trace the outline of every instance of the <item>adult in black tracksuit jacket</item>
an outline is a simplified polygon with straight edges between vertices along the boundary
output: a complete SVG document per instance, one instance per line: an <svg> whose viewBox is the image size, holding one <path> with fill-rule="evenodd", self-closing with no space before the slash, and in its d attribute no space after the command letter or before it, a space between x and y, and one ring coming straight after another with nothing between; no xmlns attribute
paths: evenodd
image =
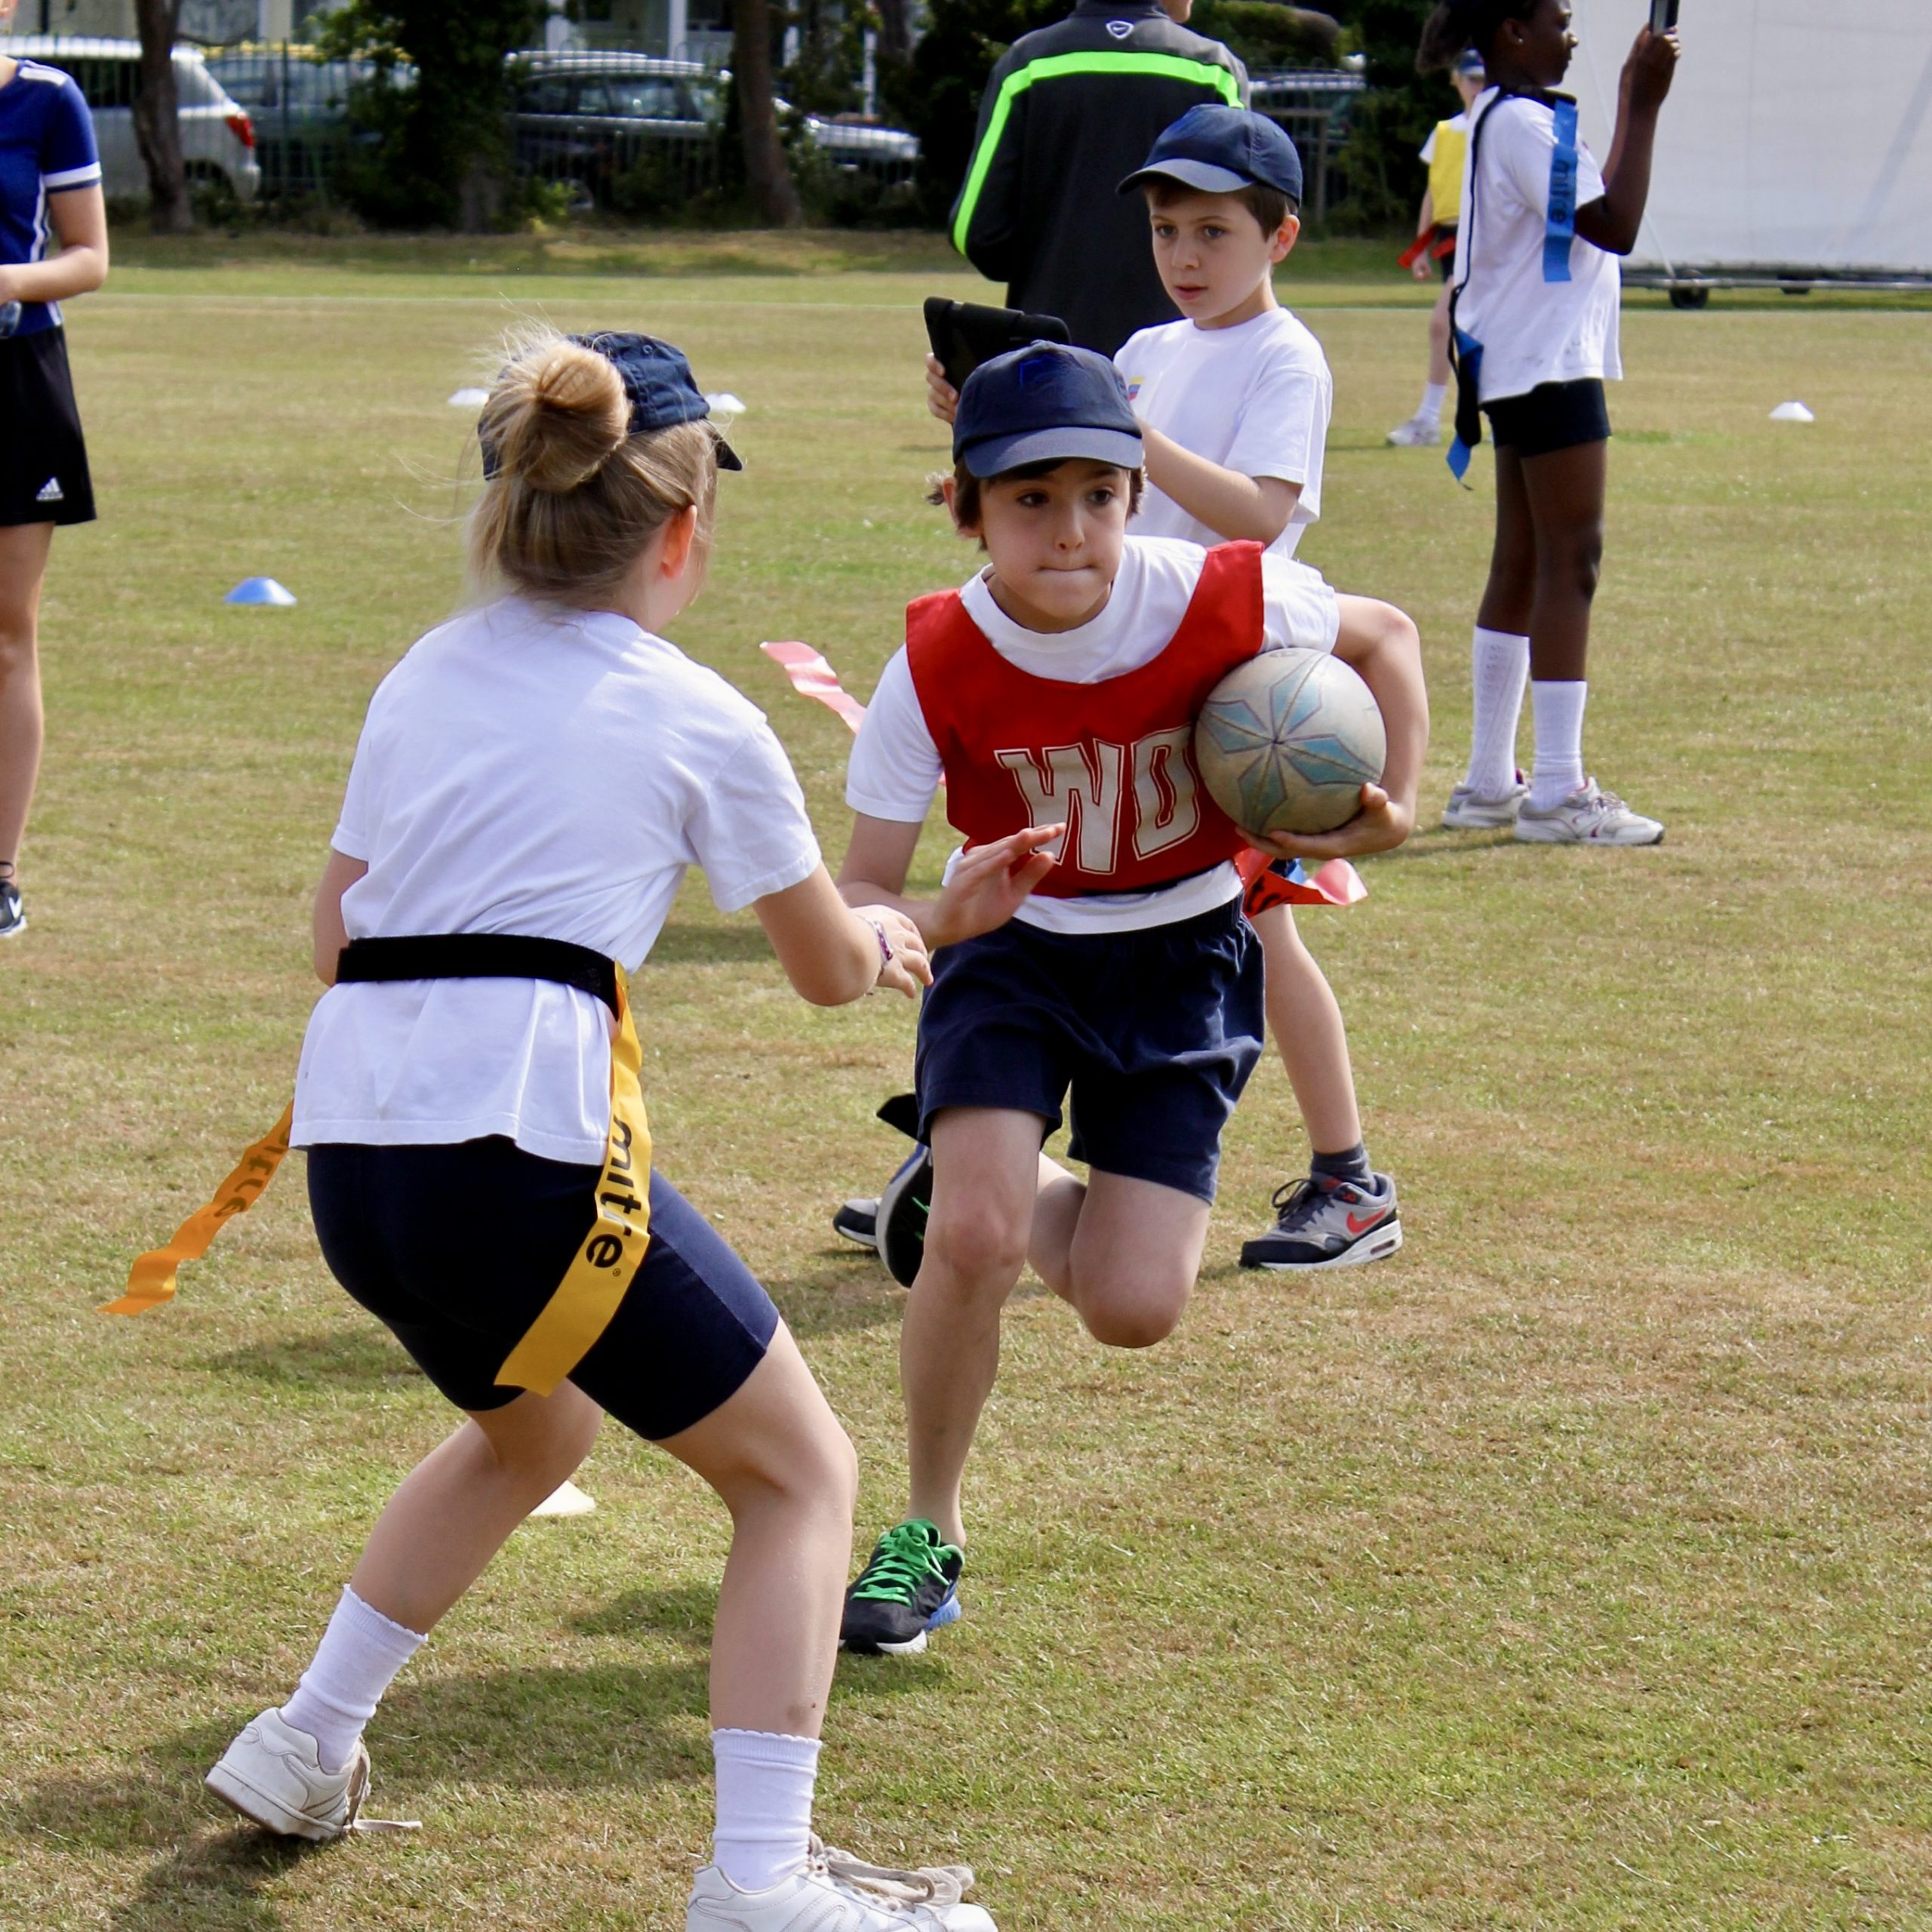
<svg viewBox="0 0 1932 1932"><path fill-rule="evenodd" d="M1141 165L1156 135L1190 108L1204 103L1245 105L1248 82L1241 63L1223 45L1185 28L1192 0L1080 1L1069 18L1017 40L992 71L983 100L972 159L951 220L954 245L989 278L1007 281L1009 306L1063 318L1076 343L1110 356L1133 331L1176 318L1153 263L1143 197L1117 193L1119 181Z"/></svg>

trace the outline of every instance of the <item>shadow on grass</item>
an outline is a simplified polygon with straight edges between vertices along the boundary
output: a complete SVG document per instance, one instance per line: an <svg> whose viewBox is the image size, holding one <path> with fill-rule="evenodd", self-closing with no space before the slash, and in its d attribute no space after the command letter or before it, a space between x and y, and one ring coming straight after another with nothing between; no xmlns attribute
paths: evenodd
<svg viewBox="0 0 1932 1932"><path fill-rule="evenodd" d="M645 978L652 968L674 964L772 963L774 957L769 942L756 924L709 926L671 924L663 929L653 946L645 967Z"/></svg>
<svg viewBox="0 0 1932 1932"><path fill-rule="evenodd" d="M278 1386L301 1388L327 1386L374 1390L417 1378L420 1372L387 1331L366 1321L358 1321L340 1329L257 1343L207 1358L202 1365L214 1373L241 1375Z"/></svg>
<svg viewBox="0 0 1932 1932"><path fill-rule="evenodd" d="M903 1309L905 1294L875 1259L854 1257L847 1251L828 1258L829 1265L816 1272L764 1283L795 1337L802 1339L858 1332L898 1321Z"/></svg>
<svg viewBox="0 0 1932 1932"><path fill-rule="evenodd" d="M515 1669L401 1685L386 1698L370 1734L376 1775L368 1816L421 1815L427 1828L448 1831L460 1823L441 1792L462 1786L503 1787L523 1794L699 1783L711 1775L705 1735L707 1643L696 1643L691 1659L668 1664ZM272 1888L301 1860L323 1848L275 1838L232 1817L199 1784L246 1714L240 1712L152 1741L141 1749L142 1767L99 1780L56 1777L28 1788L0 1814L0 1844L58 1842L73 1853L159 1851L132 1897L107 1906L102 1921L122 1932L273 1932L285 1923ZM711 1592L670 1592L646 1612L652 1628L675 1626L704 1599L702 1634L708 1639Z"/></svg>

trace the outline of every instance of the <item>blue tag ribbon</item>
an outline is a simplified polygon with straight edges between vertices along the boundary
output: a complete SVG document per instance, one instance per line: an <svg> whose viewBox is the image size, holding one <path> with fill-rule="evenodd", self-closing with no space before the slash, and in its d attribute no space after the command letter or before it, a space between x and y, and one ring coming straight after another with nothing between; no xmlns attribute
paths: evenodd
<svg viewBox="0 0 1932 1932"><path fill-rule="evenodd" d="M1463 415L1461 399L1465 387L1470 397L1479 396L1481 371L1484 352L1481 343L1458 326L1455 330L1458 391L1458 417ZM1460 482L1465 478L1472 457L1472 445L1463 438L1459 421L1457 432L1444 458L1454 475Z"/></svg>
<svg viewBox="0 0 1932 1932"><path fill-rule="evenodd" d="M1543 278L1546 283L1567 283L1571 280L1571 245L1574 238L1579 158L1577 104L1572 100L1558 98L1552 102L1555 145L1552 157L1549 201L1543 252Z"/></svg>

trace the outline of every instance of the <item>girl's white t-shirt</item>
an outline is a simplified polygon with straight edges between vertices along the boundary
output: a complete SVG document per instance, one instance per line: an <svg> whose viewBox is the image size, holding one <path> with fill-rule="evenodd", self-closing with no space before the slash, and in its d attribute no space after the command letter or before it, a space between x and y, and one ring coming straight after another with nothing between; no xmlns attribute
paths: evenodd
<svg viewBox="0 0 1932 1932"><path fill-rule="evenodd" d="M1086 685L1122 675L1152 660L1174 636L1194 593L1206 554L1201 546L1180 540L1128 537L1108 601L1093 618L1071 631L1049 634L1027 630L1000 610L981 574L961 590L966 612L1001 657L1033 678ZM852 749L846 801L857 812L894 823L923 823L944 774L902 646L888 662ZM1142 892L1028 899L1014 915L1023 923L1059 934L1138 930L1197 916L1238 895L1241 885L1232 863L1223 863L1172 885ZM1310 567L1266 552L1262 556L1265 647L1332 651L1339 629L1339 611L1331 586Z"/></svg>
<svg viewBox="0 0 1932 1932"><path fill-rule="evenodd" d="M509 597L462 614L421 638L384 679L369 706L332 845L369 869L343 897L349 937L491 933L532 934L577 943L635 971L657 940L688 866L702 866L718 909L731 913L811 876L820 854L789 761L761 712L718 675L619 614L553 608ZM297 1079L294 1143L445 1144L496 1134L555 1161L601 1160L608 1131L611 1015L595 996L554 983L518 979L341 984L325 992L310 1018ZM648 1032L648 1001L638 997L636 1023Z"/></svg>
<svg viewBox="0 0 1932 1932"><path fill-rule="evenodd" d="M1287 310L1277 307L1232 328L1206 330L1186 319L1139 331L1123 345L1114 360L1140 419L1193 454L1247 477L1273 478L1301 487L1297 505L1269 551L1287 558L1294 555L1304 529L1319 518L1324 452L1333 406L1333 380L1321 344L1311 331ZM1137 537L1180 538L1211 548L1223 540L1151 483L1131 528Z"/></svg>
<svg viewBox="0 0 1932 1932"><path fill-rule="evenodd" d="M1471 110L1470 151L1457 255L1457 326L1483 345L1478 398L1486 402L1521 395L1543 384L1622 377L1619 335L1621 280L1617 258L1577 237L1571 243L1569 282L1546 282L1543 267L1552 162L1555 148L1554 111L1546 104L1491 89L1479 97ZM1579 208L1601 197L1605 187L1598 164L1580 138L1576 199Z"/></svg>

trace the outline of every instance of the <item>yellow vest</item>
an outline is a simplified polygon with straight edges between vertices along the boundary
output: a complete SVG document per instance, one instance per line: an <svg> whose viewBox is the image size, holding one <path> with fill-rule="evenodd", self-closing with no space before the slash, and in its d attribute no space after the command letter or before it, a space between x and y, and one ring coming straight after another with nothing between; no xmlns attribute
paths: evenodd
<svg viewBox="0 0 1932 1932"><path fill-rule="evenodd" d="M1429 183L1436 223L1444 227L1459 225L1468 140L1466 127L1457 127L1453 121L1444 121L1435 128L1433 155L1429 165Z"/></svg>

